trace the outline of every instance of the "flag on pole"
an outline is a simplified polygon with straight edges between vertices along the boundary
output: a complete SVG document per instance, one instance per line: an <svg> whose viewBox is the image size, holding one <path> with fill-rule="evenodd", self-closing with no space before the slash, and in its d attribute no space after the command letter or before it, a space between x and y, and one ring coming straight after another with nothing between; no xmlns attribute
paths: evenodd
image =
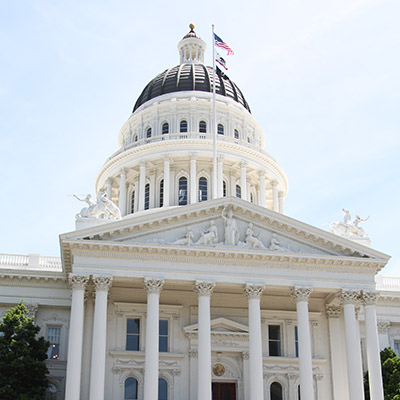
<svg viewBox="0 0 400 400"><path fill-rule="evenodd" d="M215 46L225 49L227 51L227 55L233 55L234 53L232 49L217 35L214 32L214 42Z"/></svg>
<svg viewBox="0 0 400 400"><path fill-rule="evenodd" d="M228 70L228 67L226 66L226 62L224 58L223 59L217 51L215 61L219 64L224 68L227 70Z"/></svg>

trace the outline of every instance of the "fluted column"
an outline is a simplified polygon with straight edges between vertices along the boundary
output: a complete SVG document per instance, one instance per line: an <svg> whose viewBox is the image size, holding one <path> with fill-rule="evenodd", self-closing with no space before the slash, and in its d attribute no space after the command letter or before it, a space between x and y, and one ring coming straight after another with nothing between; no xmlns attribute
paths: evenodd
<svg viewBox="0 0 400 400"><path fill-rule="evenodd" d="M144 210L145 202L145 192L146 172L146 167L144 162L141 162L140 165L139 187L139 191L138 196L139 194L138 201L138 211L142 211Z"/></svg>
<svg viewBox="0 0 400 400"><path fill-rule="evenodd" d="M311 340L308 305L308 300L312 290L311 288L303 287L294 287L292 290L292 296L296 301L298 332L299 366L300 384L301 399L314 400L312 358Z"/></svg>
<svg viewBox="0 0 400 400"><path fill-rule="evenodd" d="M278 193L279 203L279 212L283 214L284 212L284 193L283 191L279 191Z"/></svg>
<svg viewBox="0 0 400 400"><path fill-rule="evenodd" d="M194 204L197 203L197 182L196 178L197 174L196 167L196 157L193 153L190 158L190 204Z"/></svg>
<svg viewBox="0 0 400 400"><path fill-rule="evenodd" d="M247 162L243 162L240 164L241 170L241 198L245 200L248 200L247 195Z"/></svg>
<svg viewBox="0 0 400 400"><path fill-rule="evenodd" d="M363 376L362 369L361 349L358 334L357 322L355 312L355 306L359 296L359 292L352 290L343 290L341 293L341 299L343 306L345 325L347 363L349 387L349 396L350 400L364 400Z"/></svg>
<svg viewBox="0 0 400 400"><path fill-rule="evenodd" d="M157 400L158 398L159 357L159 300L160 294L165 280L159 279L145 279L145 287L147 291L147 304L146 327L145 358L144 393L144 400Z"/></svg>
<svg viewBox="0 0 400 400"><path fill-rule="evenodd" d="M248 351L244 351L243 353L242 351L243 369L243 380L244 396L244 400L250 400L250 389L249 368L249 353Z"/></svg>
<svg viewBox="0 0 400 400"><path fill-rule="evenodd" d="M248 299L249 325L249 355L250 377L250 400L263 400L264 396L263 391L263 362L262 343L261 320L260 300L265 285L250 284L246 284L244 291L245 294Z"/></svg>
<svg viewBox="0 0 400 400"><path fill-rule="evenodd" d="M261 170L260 172L259 170L260 186L260 204L262 207L266 207L266 186L265 171Z"/></svg>
<svg viewBox="0 0 400 400"><path fill-rule="evenodd" d="M106 188L107 198L111 200L112 200L112 186L113 180L112 178L108 178L106 182L107 186Z"/></svg>
<svg viewBox="0 0 400 400"><path fill-rule="evenodd" d="M367 355L369 380L370 394L371 399L376 400L382 400L384 399L381 367L378 332L377 327L376 306L376 302L379 296L378 292L370 291L372 292L364 292L362 298L364 305L366 333Z"/></svg>
<svg viewBox="0 0 400 400"><path fill-rule="evenodd" d="M84 298L85 288L89 277L80 275L70 274L69 276L69 280L72 290L71 313L70 320L67 369L66 374L66 379L65 400L79 400L80 396L81 367L82 363L82 350L83 334L84 312Z"/></svg>
<svg viewBox="0 0 400 400"><path fill-rule="evenodd" d="M168 207L170 204L170 160L168 157L164 157L164 184L163 191L164 189L163 196L163 207Z"/></svg>
<svg viewBox="0 0 400 400"><path fill-rule="evenodd" d="M273 205L273 211L279 211L279 206L278 187L278 182L274 180L272 181L271 182L272 187Z"/></svg>
<svg viewBox="0 0 400 400"><path fill-rule="evenodd" d="M197 385L198 383L197 399L206 400L211 400L211 338L210 315L210 299L215 283L209 282L197 281L195 285L195 290L198 295L198 376Z"/></svg>
<svg viewBox="0 0 400 400"><path fill-rule="evenodd" d="M223 196L223 162L224 158L221 156L219 156L217 161L218 161L217 167L218 171L217 178L217 186L218 184L217 190L217 194L218 198L224 197Z"/></svg>
<svg viewBox="0 0 400 400"><path fill-rule="evenodd" d="M106 342L107 320L107 303L108 291L112 282L112 277L104 276L94 276L93 281L96 292L93 328L92 355L90 385L90 400L104 400L104 394L105 368L106 354Z"/></svg>
<svg viewBox="0 0 400 400"><path fill-rule="evenodd" d="M121 212L121 216L125 216L126 214L126 170L122 168L120 175L120 182L119 199L119 203L118 205Z"/></svg>
<svg viewBox="0 0 400 400"><path fill-rule="evenodd" d="M348 385L346 373L344 354L344 350L341 338L340 316L343 309L339 306L330 305L332 306L326 306L326 312L328 319L329 330L330 348L333 390L333 399L348 400Z"/></svg>

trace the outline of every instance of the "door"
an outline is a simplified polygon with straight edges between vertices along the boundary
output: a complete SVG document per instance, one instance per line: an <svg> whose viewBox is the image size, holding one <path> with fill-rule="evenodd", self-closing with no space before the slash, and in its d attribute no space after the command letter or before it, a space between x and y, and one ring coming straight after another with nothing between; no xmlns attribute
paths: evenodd
<svg viewBox="0 0 400 400"><path fill-rule="evenodd" d="M218 382L213 382L212 385L212 400L236 400L236 384L234 383Z"/></svg>

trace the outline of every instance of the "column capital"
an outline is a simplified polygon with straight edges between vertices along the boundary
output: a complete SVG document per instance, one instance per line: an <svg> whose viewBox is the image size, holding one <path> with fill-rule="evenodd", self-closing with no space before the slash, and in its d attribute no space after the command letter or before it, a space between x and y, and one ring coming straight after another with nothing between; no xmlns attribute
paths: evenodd
<svg viewBox="0 0 400 400"><path fill-rule="evenodd" d="M247 283L244 289L244 293L246 297L250 300L253 299L260 299L263 291L265 289L265 285L257 284L251 284Z"/></svg>
<svg viewBox="0 0 400 400"><path fill-rule="evenodd" d="M249 360L249 352L247 351L243 351L242 354L242 359L245 360Z"/></svg>
<svg viewBox="0 0 400 400"><path fill-rule="evenodd" d="M145 278L144 284L145 288L146 289L148 294L160 294L161 291L163 287L165 281L164 279L154 278Z"/></svg>
<svg viewBox="0 0 400 400"><path fill-rule="evenodd" d="M358 300L359 300L360 292L356 290L341 290L340 294L339 292L339 297L342 304L345 305L351 304L355 305Z"/></svg>
<svg viewBox="0 0 400 400"><path fill-rule="evenodd" d="M292 298L296 300L296 302L308 302L309 298L310 295L313 289L310 287L304 287L296 286L292 288L291 293Z"/></svg>
<svg viewBox="0 0 400 400"><path fill-rule="evenodd" d="M266 171L262 169L258 171L258 174L260 178L265 178Z"/></svg>
<svg viewBox="0 0 400 400"><path fill-rule="evenodd" d="M112 283L112 280L113 278L109 276L98 275L94 275L93 277L93 281L96 291L108 291Z"/></svg>
<svg viewBox="0 0 400 400"><path fill-rule="evenodd" d="M240 164L240 166L242 169L247 167L248 163L247 161L242 161Z"/></svg>
<svg viewBox="0 0 400 400"><path fill-rule="evenodd" d="M84 290L86 286L89 279L90 278L86 275L79 275L71 273L70 273L68 277L68 280L72 290L82 289Z"/></svg>
<svg viewBox="0 0 400 400"><path fill-rule="evenodd" d="M342 308L339 306L333 306L335 305L328 306L327 304L326 309L326 313L329 319L330 318L339 318L342 311Z"/></svg>
<svg viewBox="0 0 400 400"><path fill-rule="evenodd" d="M144 160L140 160L139 164L140 168L145 168L146 166L146 162Z"/></svg>
<svg viewBox="0 0 400 400"><path fill-rule="evenodd" d="M363 291L361 297L364 306L375 305L380 295L378 291Z"/></svg>
<svg viewBox="0 0 400 400"><path fill-rule="evenodd" d="M279 192L278 190L278 195L281 199L284 195L284 191L282 190L281 190Z"/></svg>
<svg viewBox="0 0 400 400"><path fill-rule="evenodd" d="M383 321L381 320L377 322L378 332L382 334L387 334L389 330L391 324L390 321Z"/></svg>
<svg viewBox="0 0 400 400"><path fill-rule="evenodd" d="M114 180L114 178L112 177L110 177L106 179L106 184L112 185L112 184Z"/></svg>
<svg viewBox="0 0 400 400"><path fill-rule="evenodd" d="M275 180L271 180L271 186L274 188L278 186L278 182Z"/></svg>
<svg viewBox="0 0 400 400"><path fill-rule="evenodd" d="M218 156L217 161L219 162L223 162L224 158L224 156Z"/></svg>
<svg viewBox="0 0 400 400"><path fill-rule="evenodd" d="M127 173L127 168L124 167L120 169L120 174L122 175L126 175Z"/></svg>
<svg viewBox="0 0 400 400"><path fill-rule="evenodd" d="M200 296L211 296L213 290L215 286L215 282L200 281L196 281L195 286L195 292Z"/></svg>

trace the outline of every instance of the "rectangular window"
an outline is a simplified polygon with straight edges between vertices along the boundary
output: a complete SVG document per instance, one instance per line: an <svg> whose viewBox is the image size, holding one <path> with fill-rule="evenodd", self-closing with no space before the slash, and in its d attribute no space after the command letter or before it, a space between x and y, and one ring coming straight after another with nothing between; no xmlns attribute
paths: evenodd
<svg viewBox="0 0 400 400"><path fill-rule="evenodd" d="M400 341L395 341L394 344L394 350L397 356L400 357Z"/></svg>
<svg viewBox="0 0 400 400"><path fill-rule="evenodd" d="M168 320L159 320L159 352L168 352Z"/></svg>
<svg viewBox="0 0 400 400"><path fill-rule="evenodd" d="M48 359L60 359L60 338L61 328L59 327L49 326L47 330L47 339L50 343L50 345L48 351Z"/></svg>
<svg viewBox="0 0 400 400"><path fill-rule="evenodd" d="M298 357L299 357L299 353L298 340L298 328L299 327L295 326L295 356Z"/></svg>
<svg viewBox="0 0 400 400"><path fill-rule="evenodd" d="M126 350L135 351L139 351L140 328L140 319L136 318L128 318L127 321L127 325L126 346Z"/></svg>
<svg viewBox="0 0 400 400"><path fill-rule="evenodd" d="M270 325L268 326L269 348L269 356L281 356L281 327L278 325Z"/></svg>

